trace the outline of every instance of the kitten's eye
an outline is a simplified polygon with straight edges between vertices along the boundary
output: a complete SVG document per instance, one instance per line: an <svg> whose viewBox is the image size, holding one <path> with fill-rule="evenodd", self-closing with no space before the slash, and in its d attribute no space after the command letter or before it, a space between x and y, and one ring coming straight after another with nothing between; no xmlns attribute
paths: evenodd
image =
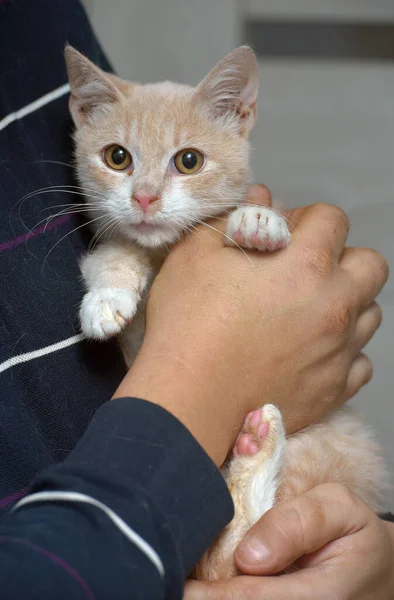
<svg viewBox="0 0 394 600"><path fill-rule="evenodd" d="M128 168L132 163L132 159L131 155L127 150L122 147L118 145L112 145L105 149L104 154L104 158L107 165L111 168L115 170L124 170Z"/></svg>
<svg viewBox="0 0 394 600"><path fill-rule="evenodd" d="M203 165L204 161L204 157L198 150L192 149L186 149L182 150L175 156L174 161L175 166L178 171L183 174L191 174L195 173L201 169Z"/></svg>

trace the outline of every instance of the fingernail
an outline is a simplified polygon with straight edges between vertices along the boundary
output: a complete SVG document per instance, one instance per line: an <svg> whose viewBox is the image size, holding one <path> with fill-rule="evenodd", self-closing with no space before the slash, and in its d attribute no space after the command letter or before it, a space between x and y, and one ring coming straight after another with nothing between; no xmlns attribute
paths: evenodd
<svg viewBox="0 0 394 600"><path fill-rule="evenodd" d="M238 552L240 557L244 563L255 563L262 562L268 559L271 555L269 548L262 543L257 537L251 536L243 541L238 548Z"/></svg>

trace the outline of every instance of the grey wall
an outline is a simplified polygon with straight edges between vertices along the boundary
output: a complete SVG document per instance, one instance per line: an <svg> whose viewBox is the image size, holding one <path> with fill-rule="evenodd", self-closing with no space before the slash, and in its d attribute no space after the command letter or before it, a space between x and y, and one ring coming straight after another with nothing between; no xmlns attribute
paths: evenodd
<svg viewBox="0 0 394 600"><path fill-rule="evenodd" d="M120 75L139 81L152 81L171 79L189 83L197 83L214 65L217 59L229 52L236 45L239 32L239 21L237 17L237 0L111 0L85 0L94 27Z"/></svg>
<svg viewBox="0 0 394 600"><path fill-rule="evenodd" d="M394 18L394 4L392 0L240 0L248 14L257 17L280 17L298 19L322 19L333 21L346 20L352 22L358 21L365 22L383 21L389 18Z"/></svg>

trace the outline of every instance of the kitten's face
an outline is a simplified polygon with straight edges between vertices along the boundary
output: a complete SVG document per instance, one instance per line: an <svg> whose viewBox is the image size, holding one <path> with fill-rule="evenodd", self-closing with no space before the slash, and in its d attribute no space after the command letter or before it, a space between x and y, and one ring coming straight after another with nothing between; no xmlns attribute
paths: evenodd
<svg viewBox="0 0 394 600"><path fill-rule="evenodd" d="M80 181L85 188L90 215L100 227L106 225L144 246L155 247L174 242L188 229L200 221L216 215L237 204L243 197L248 170L248 120L255 115L248 112L241 116L242 107L229 110L227 104L210 103L208 86L218 85L218 75L214 72L197 89L170 83L139 85L125 82L101 72L95 67L94 75L102 79L93 83L91 72L86 76L86 62L83 62L83 75L87 81L81 86L81 79L74 76L68 60L72 92L71 107L77 127L75 135L77 168ZM71 49L78 61L88 61ZM81 87L88 98L80 99ZM102 101L97 101L98 92Z"/></svg>

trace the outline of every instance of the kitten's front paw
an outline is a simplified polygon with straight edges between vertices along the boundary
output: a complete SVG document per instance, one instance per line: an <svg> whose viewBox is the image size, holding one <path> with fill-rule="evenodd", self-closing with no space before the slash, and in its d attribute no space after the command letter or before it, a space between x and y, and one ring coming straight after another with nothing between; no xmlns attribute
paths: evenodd
<svg viewBox="0 0 394 600"><path fill-rule="evenodd" d="M252 249L256 249L260 251L274 251L287 246L290 241L290 233L285 218L281 215L273 210L266 207L244 206L234 211L230 216L228 224L227 234L231 241L227 238L226 243L229 245L238 245L245 248Z"/></svg>
<svg viewBox="0 0 394 600"><path fill-rule="evenodd" d="M80 311L80 319L82 331L86 337L100 340L104 340L118 334L133 317L135 315L139 298L136 293L129 289L111 288L98 288L87 293L83 299Z"/></svg>

